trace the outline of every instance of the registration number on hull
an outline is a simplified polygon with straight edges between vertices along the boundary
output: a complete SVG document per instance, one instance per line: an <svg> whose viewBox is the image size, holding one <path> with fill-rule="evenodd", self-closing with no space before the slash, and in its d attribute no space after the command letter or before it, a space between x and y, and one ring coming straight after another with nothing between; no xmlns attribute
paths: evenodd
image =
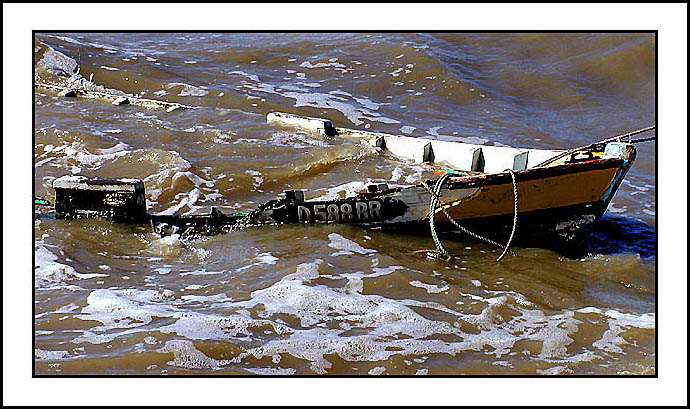
<svg viewBox="0 0 690 409"><path fill-rule="evenodd" d="M379 200L371 200L361 201L352 201L332 203L302 203L296 206L297 218L299 222L310 223L318 222L323 223L327 223L331 222L338 223L353 223L373 221L381 221L382 217L381 212L383 203Z"/></svg>

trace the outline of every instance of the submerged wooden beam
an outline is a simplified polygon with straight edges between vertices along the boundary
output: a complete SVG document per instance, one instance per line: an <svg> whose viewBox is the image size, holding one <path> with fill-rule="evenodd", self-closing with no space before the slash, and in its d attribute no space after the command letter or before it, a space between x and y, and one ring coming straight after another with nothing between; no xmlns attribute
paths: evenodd
<svg viewBox="0 0 690 409"><path fill-rule="evenodd" d="M80 88L75 88L37 82L34 85L38 88L57 92L58 96L65 97L87 98L103 100L114 105L122 105L129 104L142 107L148 109L165 109L168 113L178 109L194 109L198 107L176 103L137 97L129 95L124 95L97 91Z"/></svg>

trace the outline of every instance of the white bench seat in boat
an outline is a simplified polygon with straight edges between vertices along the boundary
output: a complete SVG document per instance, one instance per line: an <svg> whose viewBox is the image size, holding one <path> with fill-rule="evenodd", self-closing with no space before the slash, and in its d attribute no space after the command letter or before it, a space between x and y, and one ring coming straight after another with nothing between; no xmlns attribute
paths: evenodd
<svg viewBox="0 0 690 409"><path fill-rule="evenodd" d="M480 165L482 148L477 145L435 140L431 142L433 162L439 164L444 164L454 169L462 171L480 171Z"/></svg>

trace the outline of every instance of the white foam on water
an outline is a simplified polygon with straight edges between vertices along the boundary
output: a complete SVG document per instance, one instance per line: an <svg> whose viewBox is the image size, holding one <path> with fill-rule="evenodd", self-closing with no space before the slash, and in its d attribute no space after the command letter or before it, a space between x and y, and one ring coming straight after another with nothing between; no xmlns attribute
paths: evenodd
<svg viewBox="0 0 690 409"><path fill-rule="evenodd" d="M513 349L520 340L538 341L541 347L531 358L566 367L570 363L591 361L611 353L619 353L623 346L621 332L628 328L653 328L654 315L625 313L614 310L601 311L591 307L549 314L537 308L521 294L510 291L487 291L475 286L474 294L458 293L458 305L453 308L434 302L403 299L391 299L375 294L363 293L363 281L377 275L387 275L404 268L400 266L379 267L372 259L371 271L344 272L331 276L320 274L324 260L300 263L295 269L270 286L251 292L249 300L233 301L223 294L178 296L170 290L102 289L92 291L77 318L102 323L78 336L74 342L104 343L131 333L146 331L158 331L183 337L179 342L167 343L163 350L175 354L169 365L191 368L217 369L228 365L269 358L275 363L282 361L276 357L288 355L309 361L311 370L317 373L327 373L332 366L327 357L334 354L347 361L384 362L395 354L420 363L433 354L455 355L469 351L482 352L500 362L502 357L520 352ZM231 360L213 360L194 348L189 340L248 340L256 341L252 347ZM578 333L578 326L586 321L609 326L600 339L594 341L593 350L567 351ZM373 251L337 234L329 237L335 247L355 250L363 254ZM436 294L447 286L433 285L414 279L411 284ZM479 312L475 314L464 312L463 304L479 304ZM271 254L261 253L253 260L275 262ZM297 326L287 325L283 319L286 314L299 322ZM462 330L464 322L476 329L468 333ZM427 318L427 311L440 318ZM205 312L198 312L193 308L203 308Z"/></svg>
<svg viewBox="0 0 690 409"><path fill-rule="evenodd" d="M253 334L249 331L253 328L271 329L276 334L291 333L291 329L281 324L261 319L254 319L242 313L229 314L223 313L219 315L200 313L182 308L183 304L191 302L201 303L207 306L218 305L222 306L227 304L233 306L224 295L204 296L190 296L176 297L172 291L167 289L151 290L138 290L133 288L120 290L110 289L100 289L92 291L87 298L87 305L74 317L84 320L100 322L102 325L91 328L72 341L76 343L88 342L95 344L110 342L117 337L150 330L148 326L157 318L173 318L175 323L156 328L157 331L176 334L185 338L198 340L211 339L229 339L238 337L245 338Z"/></svg>
<svg viewBox="0 0 690 409"><path fill-rule="evenodd" d="M294 375L296 372L296 370L292 368L245 368L248 372L259 375Z"/></svg>
<svg viewBox="0 0 690 409"><path fill-rule="evenodd" d="M255 82L260 82L260 80L258 76L254 74L249 74L245 72L241 71L234 71L227 73L233 75L241 75L246 77Z"/></svg>
<svg viewBox="0 0 690 409"><path fill-rule="evenodd" d="M392 183L390 181L382 180L374 180L370 178L367 178L362 181L354 181L331 187L327 189L325 193L312 199L312 200L327 201L340 199L342 194L346 197L350 197L354 196L360 192L367 192L367 186L373 183L388 183L389 188L402 187L406 187L407 185ZM421 168L414 168L415 172ZM419 174L421 177L421 170L419 170Z"/></svg>
<svg viewBox="0 0 690 409"><path fill-rule="evenodd" d="M205 369L218 370L232 361L226 360L217 360L207 356L197 349L191 341L183 340L170 340L158 351L162 353L173 353L173 360L167 362L169 365L187 369Z"/></svg>
<svg viewBox="0 0 690 409"><path fill-rule="evenodd" d="M607 212L616 213L624 213L628 211L627 206L623 206L622 208L615 207L613 203L609 204L609 205L606 210Z"/></svg>
<svg viewBox="0 0 690 409"><path fill-rule="evenodd" d="M132 328L151 323L153 317L166 317L175 309L162 301L173 299L173 293L169 290L146 290L126 289L120 290L98 289L91 292L87 298L87 304L76 317L80 319L99 321L105 326L101 329L105 331L112 328Z"/></svg>
<svg viewBox="0 0 690 409"><path fill-rule="evenodd" d="M177 311L172 317L177 319L175 323L159 328L159 331L167 333L174 333L185 338L197 340L218 339L231 339L253 337L252 329L270 329L274 334L281 335L288 334L293 331L289 328L282 324L262 319L255 319L240 314L216 315Z"/></svg>
<svg viewBox="0 0 690 409"><path fill-rule="evenodd" d="M387 368L383 367L377 366L368 371L368 374L371 375L380 375L387 370L385 369Z"/></svg>
<svg viewBox="0 0 690 409"><path fill-rule="evenodd" d="M311 91L311 92L302 93L298 92L283 92L279 94L285 97L295 99L294 107L307 107L333 109L340 112L350 120L355 125L360 125L364 123L363 120L364 119L362 111L349 103L341 101L338 97L325 93L319 93Z"/></svg>
<svg viewBox="0 0 690 409"><path fill-rule="evenodd" d="M443 126L436 126L438 127L433 127L429 129L426 133L432 136L437 137L441 136L438 132L439 129L443 128Z"/></svg>
<svg viewBox="0 0 690 409"><path fill-rule="evenodd" d="M169 83L165 85L166 89L171 89L175 87L181 86L183 89L179 92L178 96L195 96L199 97L207 95L209 92L199 87L179 82L172 82L174 83Z"/></svg>
<svg viewBox="0 0 690 409"><path fill-rule="evenodd" d="M403 170L399 167L395 167L393 171L392 170L391 178L390 180L394 182L400 180L400 179L403 175Z"/></svg>
<svg viewBox="0 0 690 409"><path fill-rule="evenodd" d="M400 130L402 133L409 134L416 130L416 127L410 126L405 125L400 128Z"/></svg>
<svg viewBox="0 0 690 409"><path fill-rule="evenodd" d="M256 266L261 265L271 265L275 264L279 259L275 257L269 252L264 252L266 253L261 253L254 257L253 262L236 270L239 271L238 272L249 269Z"/></svg>
<svg viewBox="0 0 690 409"><path fill-rule="evenodd" d="M184 295L180 297L184 304L189 304L196 303L206 305L210 303L214 304L221 303L231 302L232 298L228 297L223 293L209 296L203 295Z"/></svg>
<svg viewBox="0 0 690 409"><path fill-rule="evenodd" d="M398 77L403 70L403 68L399 68L389 73L391 75L394 77Z"/></svg>
<svg viewBox="0 0 690 409"><path fill-rule="evenodd" d="M96 169L106 162L109 162L121 157L131 154L133 151L125 150L123 145L116 145L117 149L111 148L114 151L110 152L107 151L100 154L92 154L86 149L81 141L74 141L71 143L62 145L51 149L50 153L54 156L63 157L78 162L81 166L86 166L92 169Z"/></svg>
<svg viewBox="0 0 690 409"><path fill-rule="evenodd" d="M362 293L363 289L363 280L369 278L374 278L388 275L400 269L404 269L404 267L395 265L383 268L373 267L373 272L369 273L360 272L348 273L341 273L333 276L334 279L345 278L348 280L344 288L345 292L350 293Z"/></svg>
<svg viewBox="0 0 690 409"><path fill-rule="evenodd" d="M118 142L116 145L110 148L104 149L98 149L99 153L102 154L110 154L131 150L131 146L127 144L122 142ZM115 132L113 131L106 131L109 132Z"/></svg>
<svg viewBox="0 0 690 409"><path fill-rule="evenodd" d="M186 213L191 213L199 207L193 205L200 199L201 192L196 186L193 190L186 194L182 194L182 199L176 204L158 213L164 215L172 215L177 213L178 211L186 206L191 209Z"/></svg>
<svg viewBox="0 0 690 409"><path fill-rule="evenodd" d="M203 276L206 275L217 275L226 273L226 271L208 271L204 269L200 270L198 270L180 273L179 276L182 277L189 275Z"/></svg>
<svg viewBox="0 0 690 409"><path fill-rule="evenodd" d="M50 361L70 359L70 355L68 351L58 350L44 350L37 348L34 351L34 355L37 361Z"/></svg>
<svg viewBox="0 0 690 409"><path fill-rule="evenodd" d="M182 242L178 233L174 233L151 241L146 249L147 253L165 257L173 255L180 255L184 245Z"/></svg>
<svg viewBox="0 0 690 409"><path fill-rule="evenodd" d="M639 316L634 314L622 313L615 310L609 310L604 314L608 317L612 319L619 325L623 327L633 327L645 329L651 329L655 328L655 313L646 313Z"/></svg>
<svg viewBox="0 0 690 409"><path fill-rule="evenodd" d="M244 171L246 172L245 173L250 175L253 177L254 181L254 187L257 188L262 184L264 180L262 174L259 172L254 170L248 169Z"/></svg>
<svg viewBox="0 0 690 409"><path fill-rule="evenodd" d="M214 181L210 181L203 178L189 171L179 171L174 174L172 181L172 185L174 186L180 178L185 178L192 182L196 187L203 185L210 187L214 186Z"/></svg>
<svg viewBox="0 0 690 409"><path fill-rule="evenodd" d="M153 270L155 271L162 275L168 274L171 272L171 268L169 267L160 267Z"/></svg>
<svg viewBox="0 0 690 409"><path fill-rule="evenodd" d="M186 171L192 166L175 151L165 151L158 149L144 149L128 150L129 145L120 142L111 148L99 149L100 154L93 154L89 152L81 141L74 141L51 149L50 157L55 160L51 163L57 167L71 169L73 173L81 173L82 168L87 168L92 171L99 171L105 166L106 172L110 172L110 167L125 166L125 167L140 166L147 172L152 172L143 178L146 187L147 203L149 208L156 204L156 201L165 189L174 184L172 178L185 176L189 179L198 187L204 185L208 187L213 185L213 181L208 181L192 173Z"/></svg>
<svg viewBox="0 0 690 409"><path fill-rule="evenodd" d="M339 68L346 68L346 66L342 64L335 62L327 62L329 63L320 62L313 64L309 61L303 61L299 66L303 68L313 69L320 68L332 67Z"/></svg>
<svg viewBox="0 0 690 409"><path fill-rule="evenodd" d="M354 181L340 185L327 189L326 193L320 196L313 198L313 200L318 200L322 201L335 200L340 198L340 193L342 192L348 197L356 195L359 191L366 191L367 186L370 182L370 178L365 181Z"/></svg>
<svg viewBox="0 0 690 409"><path fill-rule="evenodd" d="M362 125L365 120L386 123L400 123L400 121L383 116L375 112L383 104L375 102L366 97L356 96L341 90L336 90L325 93L314 92L315 83L299 83L308 88L303 88L288 84L278 86L259 82L258 77L240 73L251 79L253 83L243 81L242 88L256 92L274 94L295 100L294 107L306 107L333 109L339 111L355 125ZM304 74L297 73L298 78L305 78Z"/></svg>
<svg viewBox="0 0 690 409"><path fill-rule="evenodd" d="M296 281L301 283L308 282L319 277L319 266L324 261L321 259L316 259L314 262L302 263L297 266L295 273L288 274L281 279L281 282Z"/></svg>
<svg viewBox="0 0 690 409"><path fill-rule="evenodd" d="M594 307L585 307L576 311L581 313L603 315L608 326L600 339L595 341L592 345L598 349L611 353L624 354L622 346L630 344L621 336L628 328L655 329L655 313L647 313L639 315L624 313L614 310L608 310L604 312L598 308Z"/></svg>
<svg viewBox="0 0 690 409"><path fill-rule="evenodd" d="M434 294L444 292L449 290L450 289L449 285L439 286L424 283L417 280L415 280L410 282L410 285L416 287L425 289L429 294Z"/></svg>
<svg viewBox="0 0 690 409"><path fill-rule="evenodd" d="M413 184L417 183L421 180L424 169L420 167L414 167L413 169L413 173L405 177L405 182L409 184Z"/></svg>
<svg viewBox="0 0 690 409"><path fill-rule="evenodd" d="M377 252L376 250L363 248L359 244L340 235L336 233L332 233L328 235L330 241L328 245L329 247L351 253L356 253L364 255Z"/></svg>
<svg viewBox="0 0 690 409"><path fill-rule="evenodd" d="M572 373L572 371L568 367L564 365L565 366L556 366L546 369L542 370L538 369L535 371L539 374L546 375L558 375L568 373Z"/></svg>
<svg viewBox="0 0 690 409"><path fill-rule="evenodd" d="M538 310L526 309L523 296L509 293L481 300L488 305L479 315L463 314L432 303L387 300L377 296L335 291L323 286L308 288L302 285L291 282L277 284L267 289L252 293L252 302L259 302L265 305L266 312L287 313L301 319L302 326L313 326L307 331L295 331L287 341L273 341L248 353L258 358L272 353L290 353L296 357L312 360L312 369L319 373L325 373L330 366L323 356L334 352L344 359L378 361L387 359L392 353L386 348L393 347L402 355L428 353L446 353L454 355L467 350L482 351L487 345L494 349L489 353L498 358L510 352L512 347L518 340L525 339L542 342L542 347L538 357L557 362L576 362L595 359L597 355L589 351L568 356L567 345L573 342L571 335L577 332L577 324L582 322L574 319L572 310L553 315L547 315ZM407 305L435 309L456 315L460 319L476 325L481 330L479 334L465 334L457 327L444 322L425 319L410 309ZM321 328L313 328L328 317L334 315L336 320L347 322L346 330L354 327L372 329L367 335L343 337L333 333L329 334ZM518 312L518 316L506 323L494 310L506 306ZM460 342L448 343L426 338L436 334L455 334L462 338ZM406 340L388 340L401 333L413 337ZM353 347L358 350L358 354L352 354Z"/></svg>
<svg viewBox="0 0 690 409"><path fill-rule="evenodd" d="M84 280L102 277L108 277L108 274L94 273L79 273L71 266L57 262L58 256L50 251L44 246L36 242L34 254L35 258L35 284L36 288L42 288L46 287L55 288L61 288L66 282L76 280ZM74 289L75 287L69 287Z"/></svg>

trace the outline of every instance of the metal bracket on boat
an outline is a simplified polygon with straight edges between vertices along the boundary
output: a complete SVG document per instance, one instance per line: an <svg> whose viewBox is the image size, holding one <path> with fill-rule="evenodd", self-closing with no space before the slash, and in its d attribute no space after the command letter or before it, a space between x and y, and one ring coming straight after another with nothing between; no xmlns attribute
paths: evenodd
<svg viewBox="0 0 690 409"><path fill-rule="evenodd" d="M304 202L305 195L305 191L303 190L285 190L283 193L285 200L289 201L300 202Z"/></svg>
<svg viewBox="0 0 690 409"><path fill-rule="evenodd" d="M374 193L382 191L388 190L388 185L384 183L380 183L382 184L371 184L367 186L367 191L370 193Z"/></svg>

